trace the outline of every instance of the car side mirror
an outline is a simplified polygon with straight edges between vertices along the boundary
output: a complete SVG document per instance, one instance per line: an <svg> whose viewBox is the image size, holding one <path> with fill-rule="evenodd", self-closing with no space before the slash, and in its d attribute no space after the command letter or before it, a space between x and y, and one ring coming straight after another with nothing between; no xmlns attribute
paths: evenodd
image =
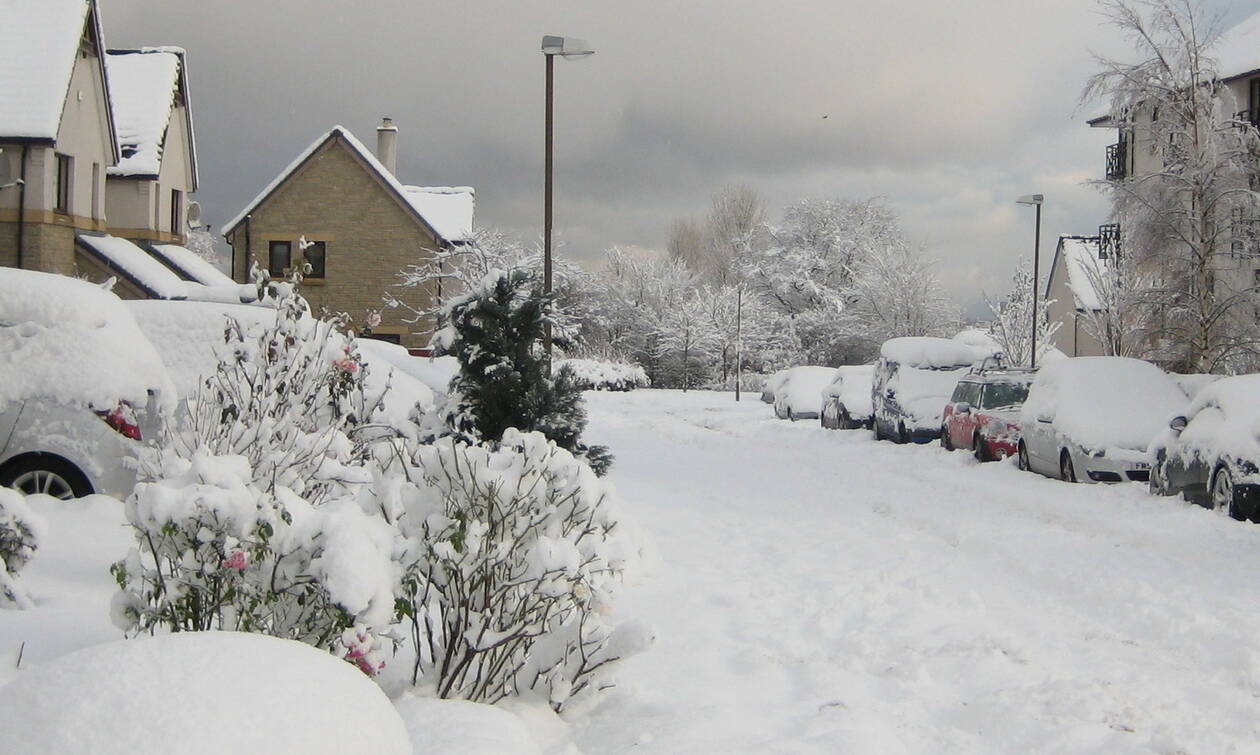
<svg viewBox="0 0 1260 755"><path fill-rule="evenodd" d="M968 414L972 412L972 407L969 403L964 401L957 404L955 408L955 412L959 414Z"/></svg>
<svg viewBox="0 0 1260 755"><path fill-rule="evenodd" d="M1188 426L1188 419L1184 416L1176 416L1169 422L1169 426L1176 434L1181 432Z"/></svg>

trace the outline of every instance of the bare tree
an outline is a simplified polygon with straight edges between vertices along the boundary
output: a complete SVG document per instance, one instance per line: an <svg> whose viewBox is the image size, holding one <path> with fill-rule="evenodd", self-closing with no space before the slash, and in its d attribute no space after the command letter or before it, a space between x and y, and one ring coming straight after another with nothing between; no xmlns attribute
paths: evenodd
<svg viewBox="0 0 1260 755"><path fill-rule="evenodd" d="M671 225L667 245L667 251L671 260L682 262L693 270L700 271L705 266L707 245L705 225L691 218L676 219Z"/></svg>
<svg viewBox="0 0 1260 755"><path fill-rule="evenodd" d="M1162 315L1155 338L1163 362L1182 371L1214 371L1255 347L1254 321L1249 329L1237 315L1237 308L1250 305L1252 281L1239 285L1222 279L1222 271L1237 267L1238 239L1257 223L1260 196L1251 188L1260 184L1260 140L1253 125L1236 116L1234 97L1221 81L1211 51L1219 35L1219 24L1191 0L1102 0L1103 14L1135 45L1137 63L1098 57L1101 70L1089 79L1081 101L1107 100L1112 123L1120 130L1126 166L1132 151L1133 170L1116 170L1103 184L1113 197L1113 215L1125 233L1125 252L1134 255L1136 267L1150 274L1148 298L1158 302Z"/></svg>
<svg viewBox="0 0 1260 755"><path fill-rule="evenodd" d="M714 194L707 221L706 248L704 271L716 285L726 285L736 282L741 265L741 261L751 250L754 238L764 219L764 206L757 191L746 185L731 185Z"/></svg>

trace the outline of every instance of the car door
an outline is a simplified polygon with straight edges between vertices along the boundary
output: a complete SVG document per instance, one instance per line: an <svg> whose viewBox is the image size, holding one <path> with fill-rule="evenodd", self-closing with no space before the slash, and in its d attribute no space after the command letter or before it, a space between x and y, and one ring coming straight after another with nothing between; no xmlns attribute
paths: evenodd
<svg viewBox="0 0 1260 755"><path fill-rule="evenodd" d="M1032 417L1030 422L1021 423L1021 432L1028 455L1030 467L1035 471L1052 476L1057 476L1057 453L1058 449L1057 438L1054 426L1054 408L1044 408Z"/></svg>
<svg viewBox="0 0 1260 755"><path fill-rule="evenodd" d="M0 402L0 462L6 458L5 450L9 444L13 431L20 416L23 404L19 401Z"/></svg>

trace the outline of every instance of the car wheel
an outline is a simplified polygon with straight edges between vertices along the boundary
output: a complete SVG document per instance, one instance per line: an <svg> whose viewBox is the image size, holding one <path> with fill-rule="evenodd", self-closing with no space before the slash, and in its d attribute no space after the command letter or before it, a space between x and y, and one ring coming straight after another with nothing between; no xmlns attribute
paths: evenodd
<svg viewBox="0 0 1260 755"><path fill-rule="evenodd" d="M44 494L63 500L67 500L93 494L92 486L82 472L69 462L56 456L35 454L16 458L8 463L0 472L0 486L16 489L25 495Z"/></svg>
<svg viewBox="0 0 1260 755"><path fill-rule="evenodd" d="M1017 460L1017 465L1020 470L1026 472L1031 471L1030 461L1027 449L1022 440L1018 443Z"/></svg>
<svg viewBox="0 0 1260 755"><path fill-rule="evenodd" d="M972 450L974 456L977 461L983 463L991 460L987 448L981 435L977 433L974 437Z"/></svg>
<svg viewBox="0 0 1260 755"><path fill-rule="evenodd" d="M1066 449L1062 449L1060 456L1060 479L1065 482L1075 483L1077 480L1070 454Z"/></svg>
<svg viewBox="0 0 1260 755"><path fill-rule="evenodd" d="M948 451L954 451L955 449L947 426L943 425L941 429L942 433L940 443L942 448Z"/></svg>
<svg viewBox="0 0 1260 755"><path fill-rule="evenodd" d="M838 427L842 429L854 429L858 426L853 421L846 408L842 406L839 410Z"/></svg>
<svg viewBox="0 0 1260 755"><path fill-rule="evenodd" d="M1150 495L1166 496L1170 495L1165 466L1166 462L1166 457L1162 455L1157 457L1151 466L1148 487Z"/></svg>
<svg viewBox="0 0 1260 755"><path fill-rule="evenodd" d="M897 442L903 444L908 444L911 439L909 434L906 429L904 423L899 423L898 428L898 433Z"/></svg>
<svg viewBox="0 0 1260 755"><path fill-rule="evenodd" d="M1238 508L1232 476L1227 466L1220 466L1215 472L1212 478L1210 490L1210 498L1213 509L1226 511L1230 517L1241 521L1247 518Z"/></svg>
<svg viewBox="0 0 1260 755"><path fill-rule="evenodd" d="M824 404L819 414L820 426L825 429L836 429L837 424L832 418L834 415L830 404Z"/></svg>

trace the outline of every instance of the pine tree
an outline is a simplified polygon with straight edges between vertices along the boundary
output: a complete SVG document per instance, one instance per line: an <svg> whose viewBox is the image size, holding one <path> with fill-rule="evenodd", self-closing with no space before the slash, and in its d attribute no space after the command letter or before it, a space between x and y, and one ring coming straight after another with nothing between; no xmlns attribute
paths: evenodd
<svg viewBox="0 0 1260 755"><path fill-rule="evenodd" d="M580 440L587 421L580 390L570 370L562 369L549 378L544 357L539 347L546 322L553 316L553 298L539 289L524 269L488 275L479 288L449 304L445 314L446 327L438 334L437 346L460 361L460 370L451 383L451 398L444 418L449 429L472 440L499 441L509 427L525 432L539 431L562 448L586 459L597 474L605 474L613 459L604 446L585 446Z"/></svg>

